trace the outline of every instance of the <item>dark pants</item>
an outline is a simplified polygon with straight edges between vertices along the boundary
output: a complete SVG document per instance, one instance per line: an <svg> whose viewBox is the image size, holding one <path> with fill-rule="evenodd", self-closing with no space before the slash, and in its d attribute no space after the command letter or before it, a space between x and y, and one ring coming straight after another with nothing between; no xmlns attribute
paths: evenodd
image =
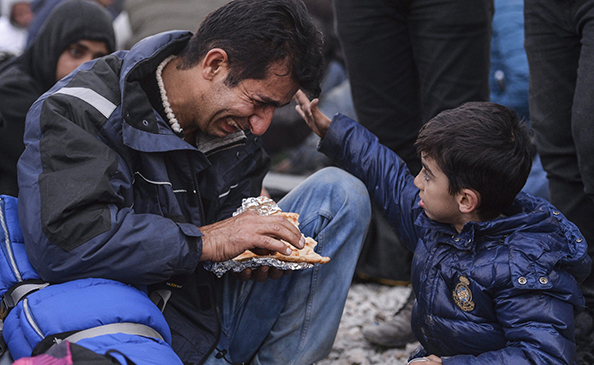
<svg viewBox="0 0 594 365"><path fill-rule="evenodd" d="M530 110L532 126L536 133L536 144L550 183L550 200L566 217L578 226L589 244L589 257L594 257L594 37L594 1L525 0L525 45L529 62L530 80ZM588 306L594 309L594 275L591 275L582 286Z"/></svg>
<svg viewBox="0 0 594 365"><path fill-rule="evenodd" d="M467 101L484 101L489 99L489 65L493 0L335 0L335 9L338 33L346 59L355 107L358 121L379 137L381 143L393 150L406 161L413 174L420 170L420 162L413 144L422 125L442 110L456 107Z"/></svg>

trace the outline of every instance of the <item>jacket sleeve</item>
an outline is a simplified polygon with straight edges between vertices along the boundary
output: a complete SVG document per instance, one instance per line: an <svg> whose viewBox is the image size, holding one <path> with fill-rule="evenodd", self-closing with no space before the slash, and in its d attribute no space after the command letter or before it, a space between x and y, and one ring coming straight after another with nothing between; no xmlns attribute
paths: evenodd
<svg viewBox="0 0 594 365"><path fill-rule="evenodd" d="M124 202L134 200L123 196L130 193L133 177L121 155L102 141L98 135L99 125L109 117L82 101L63 94L53 94L39 99L32 107L28 115L25 136L26 149L19 162L19 214L29 260L45 281L60 282L87 277L100 277L137 285L153 284L167 279L173 275L189 273L196 269L201 253L200 230L190 223L177 223L173 220L156 214L136 214L132 206L126 206Z"/></svg>
<svg viewBox="0 0 594 365"><path fill-rule="evenodd" d="M402 240L413 250L418 238L418 233L414 223L418 215L423 212L419 206L418 189L414 185L414 178L401 158L395 153L379 143L377 137L355 121L338 113L333 119L329 129L320 143L319 150L325 154L352 174L363 181L375 202L382 211L390 225L395 228Z"/></svg>

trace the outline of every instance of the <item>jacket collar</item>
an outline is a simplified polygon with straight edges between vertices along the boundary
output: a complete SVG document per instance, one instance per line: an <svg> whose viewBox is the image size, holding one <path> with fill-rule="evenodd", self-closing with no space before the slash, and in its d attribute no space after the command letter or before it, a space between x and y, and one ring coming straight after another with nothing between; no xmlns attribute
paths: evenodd
<svg viewBox="0 0 594 365"><path fill-rule="evenodd" d="M120 81L123 123L122 131L124 143L131 148L143 152L163 152L175 150L187 150L196 151L196 147L186 142L172 131L169 125L152 107L147 96L141 87L139 80L154 72L159 64L167 57L172 54L178 54L186 45L192 35L190 32L173 31L159 34L145 39L137 44L125 55L122 65ZM205 155L209 155L223 149L232 147L245 142L246 136L243 130L223 138L203 136L199 134L196 141L197 149Z"/></svg>
<svg viewBox="0 0 594 365"><path fill-rule="evenodd" d="M159 63L170 55L179 53L185 46L193 34L189 32L174 31L158 34L145 39L138 43L129 51L125 54L122 64L120 80L121 98L123 125L122 130L124 143L133 149L144 152L162 152L174 150L196 150L193 146L187 143L173 132L170 127L152 107L147 96L141 87L140 80L156 70Z"/></svg>
<svg viewBox="0 0 594 365"><path fill-rule="evenodd" d="M495 219L481 222L472 221L465 224L461 232L457 232L454 227L448 224L439 223L428 218L424 212L419 215L415 224L435 232L442 235L444 239L440 241L462 250L469 250L474 248L475 235L490 235L505 236L510 235L516 231L519 227L526 226L533 226L546 219L557 214L556 209L543 199L533 197L522 192L519 193L511 207L502 216ZM568 232L569 237L574 233Z"/></svg>

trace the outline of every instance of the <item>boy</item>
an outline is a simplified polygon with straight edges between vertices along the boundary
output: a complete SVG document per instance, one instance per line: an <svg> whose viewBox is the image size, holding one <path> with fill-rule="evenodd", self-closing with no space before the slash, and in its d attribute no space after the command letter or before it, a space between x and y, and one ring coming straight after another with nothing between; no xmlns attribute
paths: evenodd
<svg viewBox="0 0 594 365"><path fill-rule="evenodd" d="M312 129L322 138L319 149L363 181L388 220L413 252L412 283L416 298L412 316L412 328L421 345L410 358L426 357L424 364L572 364L576 362L574 334L574 312L583 308L584 300L577 284L589 273L591 263L586 251L587 245L578 229L546 201L520 192L531 169L529 132L511 109L489 102L472 102L441 113L427 123L420 132L416 144L424 166L415 179L397 155L378 143L377 138L353 120L337 114L332 121L317 109L317 100L310 102L301 91L295 97L298 103L297 109Z"/></svg>

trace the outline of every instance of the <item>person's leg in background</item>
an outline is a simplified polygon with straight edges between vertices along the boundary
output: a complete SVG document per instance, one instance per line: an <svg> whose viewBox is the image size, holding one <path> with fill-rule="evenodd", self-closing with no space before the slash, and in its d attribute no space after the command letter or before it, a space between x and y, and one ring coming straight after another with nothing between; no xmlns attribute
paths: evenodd
<svg viewBox="0 0 594 365"><path fill-rule="evenodd" d="M380 142L397 153L407 164L411 173L416 173L421 169L420 159L415 150L414 141L422 124L420 107L418 74L414 62L413 50L407 25L406 14L410 1L378 0L334 0L337 30L348 72L353 102L357 116L356 120L377 136ZM382 216L380 210L374 205L371 224L357 266L356 278L385 282L409 282L411 254ZM371 324L363 328L363 335L370 343L400 347L415 340L409 319L403 320L387 321L378 326ZM405 265L394 265L394 255L403 259ZM409 312L410 308L406 304L400 312Z"/></svg>
<svg viewBox="0 0 594 365"><path fill-rule="evenodd" d="M411 1L377 0L335 0L335 11L338 33L345 58L358 122L375 134L383 144L394 151L407 162L410 170L414 173L420 171L420 160L414 147L414 142L421 125L418 79L409 32L407 28L406 9Z"/></svg>
<svg viewBox="0 0 594 365"><path fill-rule="evenodd" d="M413 0L408 15L408 27L415 58L414 62L419 75L419 80L422 120L423 124L443 110L455 108L468 101L488 101L490 93L489 78L490 62L491 26L494 9L493 0Z"/></svg>
<svg viewBox="0 0 594 365"><path fill-rule="evenodd" d="M561 2L549 0L525 0L525 42L530 70L530 110L532 126L536 134L536 145L549 180L550 200L568 219L576 224L588 242L589 257L594 257L594 144L594 87L591 76L594 72L594 1ZM578 343L578 357L582 363L591 363L594 359L591 353L587 359L580 356L593 350L583 351L584 337L592 337L592 315L594 311L594 275L590 275L581 286L586 302L587 309L576 322L576 339ZM594 339L586 340L591 348Z"/></svg>
<svg viewBox="0 0 594 365"><path fill-rule="evenodd" d="M256 364L311 364L324 358L331 350L339 325L360 248L366 232L370 217L370 202L368 193L362 182L339 168L326 168L316 173L294 189L278 203L282 211L299 213L300 228L303 234L316 240L318 244L315 250L321 255L331 257L331 261L325 264L316 264L313 268L295 271L277 280L270 280L260 283L252 281L242 282L227 273L224 278L223 307L221 311L223 334L217 348L225 351L225 356L229 361ZM228 364L216 351L207 360L206 364Z"/></svg>

